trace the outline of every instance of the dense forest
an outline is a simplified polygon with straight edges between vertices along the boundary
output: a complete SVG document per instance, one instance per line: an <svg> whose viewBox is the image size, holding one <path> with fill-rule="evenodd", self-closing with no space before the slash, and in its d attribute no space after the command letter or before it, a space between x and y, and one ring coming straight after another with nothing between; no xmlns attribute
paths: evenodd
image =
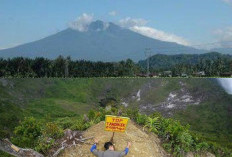
<svg viewBox="0 0 232 157"><path fill-rule="evenodd" d="M65 58L61 56L53 60L40 57L34 59L19 57L6 59L0 58L0 77L112 77L135 76L147 76L147 60L140 61L137 63L133 62L130 58L124 61L116 62L97 62L81 60L73 60L69 57ZM187 77L185 76L192 77L196 76L205 77L212 77L216 76L227 77L231 77L232 71L232 56L213 52L212 53L198 54L189 54L169 55L165 55L157 54L149 58L150 72L150 76L175 77Z"/></svg>
<svg viewBox="0 0 232 157"><path fill-rule="evenodd" d="M5 60L6 59L0 59L0 77L57 77L105 77L128 76L133 76L135 73L140 71L138 66L132 60L128 59L126 61L122 61L117 63L109 62L94 62L82 60L73 61L70 57L65 58L60 55L57 59L51 60L45 58L39 57L34 59L19 57L14 58Z"/></svg>
<svg viewBox="0 0 232 157"><path fill-rule="evenodd" d="M204 76L231 76L232 70L232 56L228 54L222 54L215 52L210 52L212 53L198 54L190 54L168 55L158 54L149 58L151 72L154 73L158 73L166 71L171 71L173 77L174 76L181 76L182 74L186 74L192 76L199 76L198 72L204 72ZM139 61L139 65L145 69L147 65L147 60L142 60L144 61Z"/></svg>
<svg viewBox="0 0 232 157"><path fill-rule="evenodd" d="M151 72L154 73L158 73L166 71L170 71L173 77L174 76L181 76L184 74L190 76L231 76L232 68L232 56L227 54L222 54L215 52L210 52L212 53L198 54L190 54L168 55L158 54L149 58ZM146 68L147 64L147 60L143 60L145 61L139 61L139 63L138 63L141 67ZM203 72L203 74L201 73L199 72Z"/></svg>

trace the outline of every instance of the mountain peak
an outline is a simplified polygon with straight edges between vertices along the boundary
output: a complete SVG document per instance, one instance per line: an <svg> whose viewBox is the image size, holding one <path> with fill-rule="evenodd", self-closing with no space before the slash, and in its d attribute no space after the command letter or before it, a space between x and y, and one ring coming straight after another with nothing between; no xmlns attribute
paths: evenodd
<svg viewBox="0 0 232 157"><path fill-rule="evenodd" d="M95 20L97 21L93 21L93 22L89 24L88 29L90 31L102 31L108 28L109 24L109 23L101 21L102 20Z"/></svg>
<svg viewBox="0 0 232 157"><path fill-rule="evenodd" d="M132 31L129 29L125 29L114 23L97 20L95 21L88 21L87 23L81 22L71 23L69 28L47 37L33 42L17 46L16 47L2 50L0 50L0 57L4 57L4 58L20 56L27 57L38 57L55 58L60 55L66 56L70 56L74 59L82 59L94 61L116 61L123 60L129 58L135 61L140 60L144 58L143 50L147 47L149 47L157 53L169 54L190 53L201 53L202 51L189 47L167 42L156 40L142 35ZM159 47L163 47L166 49L171 49L167 52ZM174 52L171 52L172 48ZM178 49L178 51L174 51L174 50Z"/></svg>

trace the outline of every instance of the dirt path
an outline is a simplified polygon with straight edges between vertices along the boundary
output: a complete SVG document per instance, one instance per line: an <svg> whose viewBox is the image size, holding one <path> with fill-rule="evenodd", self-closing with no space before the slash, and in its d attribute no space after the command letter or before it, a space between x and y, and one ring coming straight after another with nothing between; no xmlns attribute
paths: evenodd
<svg viewBox="0 0 232 157"><path fill-rule="evenodd" d="M124 150L127 143L127 141L131 141L132 145L128 154L127 157L165 157L169 156L167 154L160 145L160 141L159 140L155 135L144 132L141 128L137 126L132 122L130 121L128 125L127 130L125 133L115 133L114 140L116 150L121 151L119 150ZM90 137L92 136L96 137L100 140L98 145L97 146L99 150L104 150L103 146L106 141L109 141L112 135L112 132L108 132L104 131L104 122L101 122L93 126L83 133L84 137ZM83 144L79 144L70 148L65 149L60 155L60 157L95 157L91 154L90 149L91 145L93 144L93 140L90 140Z"/></svg>

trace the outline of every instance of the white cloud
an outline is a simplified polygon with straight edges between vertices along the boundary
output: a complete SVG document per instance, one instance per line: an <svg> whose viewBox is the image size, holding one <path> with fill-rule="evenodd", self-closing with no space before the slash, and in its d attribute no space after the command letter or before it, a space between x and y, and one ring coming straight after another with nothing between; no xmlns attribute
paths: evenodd
<svg viewBox="0 0 232 157"><path fill-rule="evenodd" d="M112 11L108 13L110 16L116 16L117 14L117 12L116 11Z"/></svg>
<svg viewBox="0 0 232 157"><path fill-rule="evenodd" d="M119 22L119 24L123 27L128 27L126 28L137 26L143 26L147 24L147 21L143 19L135 19L128 17L124 19L121 19Z"/></svg>
<svg viewBox="0 0 232 157"><path fill-rule="evenodd" d="M89 14L83 13L82 15L78 17L75 21L69 23L69 27L71 28L82 32L87 31L88 27L88 25L92 22L94 17L93 14Z"/></svg>
<svg viewBox="0 0 232 157"><path fill-rule="evenodd" d="M159 30L158 29L146 26L147 22L146 20L142 19L135 19L128 17L124 19L121 19L119 22L119 24L123 27L124 27L128 28L133 31L141 34L148 37L160 40L170 42L174 42L183 45L190 45L188 41L187 41L183 38L176 35Z"/></svg>
<svg viewBox="0 0 232 157"><path fill-rule="evenodd" d="M218 29L213 32L218 41L221 42L216 46L223 47L228 47L232 48L232 26L228 27L222 29Z"/></svg>
<svg viewBox="0 0 232 157"><path fill-rule="evenodd" d="M149 37L152 38L160 40L169 42L173 42L183 45L189 45L189 43L184 39L183 38L176 35L164 32L165 31L158 30L154 28L143 26L133 26L135 27L131 27L130 29L141 34Z"/></svg>

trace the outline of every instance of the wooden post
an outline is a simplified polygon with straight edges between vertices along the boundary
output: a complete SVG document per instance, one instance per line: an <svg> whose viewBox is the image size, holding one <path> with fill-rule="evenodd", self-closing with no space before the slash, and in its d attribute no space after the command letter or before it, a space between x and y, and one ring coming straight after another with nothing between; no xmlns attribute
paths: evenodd
<svg viewBox="0 0 232 157"><path fill-rule="evenodd" d="M113 143L113 140L115 132L114 131L110 140L111 143Z"/></svg>

